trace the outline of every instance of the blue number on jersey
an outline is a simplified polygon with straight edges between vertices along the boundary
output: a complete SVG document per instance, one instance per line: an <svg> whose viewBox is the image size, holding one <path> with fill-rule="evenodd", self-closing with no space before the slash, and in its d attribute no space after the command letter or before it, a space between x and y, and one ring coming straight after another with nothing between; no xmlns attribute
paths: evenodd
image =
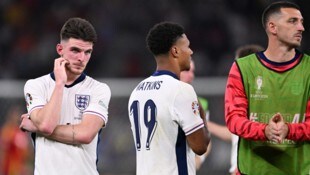
<svg viewBox="0 0 310 175"><path fill-rule="evenodd" d="M151 100L149 100L145 103L144 108L144 124L146 127L148 131L147 133L146 148L148 151L150 148L150 143L152 139L154 133L156 129L157 124L156 117L157 113L157 109L155 103ZM136 144L137 150L140 151L141 147L140 130L139 105L139 101L136 100L135 102L134 100L130 107L130 111L133 116L135 128Z"/></svg>

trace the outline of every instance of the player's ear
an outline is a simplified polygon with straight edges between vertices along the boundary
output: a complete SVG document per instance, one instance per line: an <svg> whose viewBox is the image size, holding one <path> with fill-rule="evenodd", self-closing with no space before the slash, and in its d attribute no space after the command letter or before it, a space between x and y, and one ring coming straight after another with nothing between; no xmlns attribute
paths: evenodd
<svg viewBox="0 0 310 175"><path fill-rule="evenodd" d="M63 55L63 45L61 44L57 44L56 46L56 50L59 55Z"/></svg>
<svg viewBox="0 0 310 175"><path fill-rule="evenodd" d="M173 56L174 57L178 57L178 48L176 46L172 46L170 50L170 51Z"/></svg>
<svg viewBox="0 0 310 175"><path fill-rule="evenodd" d="M277 26L276 26L274 22L271 21L267 23L267 27L270 32L274 34L276 33Z"/></svg>

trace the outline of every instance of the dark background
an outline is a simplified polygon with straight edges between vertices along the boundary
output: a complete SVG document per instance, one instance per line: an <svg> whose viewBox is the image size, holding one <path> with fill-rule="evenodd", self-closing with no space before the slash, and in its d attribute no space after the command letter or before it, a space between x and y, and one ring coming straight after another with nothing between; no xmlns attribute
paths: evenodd
<svg viewBox="0 0 310 175"><path fill-rule="evenodd" d="M52 71L53 61L57 56L55 45L59 42L59 31L66 20L70 17L80 17L85 18L93 24L97 31L99 39L95 46L93 55L86 72L91 76L103 78L110 77L115 78L124 77L146 77L155 70L155 62L145 45L145 37L149 29L156 23L162 21L170 21L177 22L183 25L191 42L191 47L194 52L193 58L197 65L197 76L226 76L233 59L235 49L244 44L259 44L266 47L267 38L261 24L261 15L264 8L272 1L268 0L195 0L151 0L147 1L141 0L76 0L72 1L58 0L0 0L0 78L11 79L27 79L40 76ZM305 26L308 30L309 13L305 13L309 8L305 0L295 1L301 6L305 20ZM309 47L308 32L304 33L303 45L300 49L306 52Z"/></svg>

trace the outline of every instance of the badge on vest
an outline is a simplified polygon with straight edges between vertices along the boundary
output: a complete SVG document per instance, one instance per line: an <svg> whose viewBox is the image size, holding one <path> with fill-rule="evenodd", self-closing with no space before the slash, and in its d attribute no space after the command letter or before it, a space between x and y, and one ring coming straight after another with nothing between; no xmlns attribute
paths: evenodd
<svg viewBox="0 0 310 175"><path fill-rule="evenodd" d="M263 78L262 76L257 76L255 79L255 84L254 88L256 88L252 90L254 90L252 94L252 91L250 94L250 98L253 98L255 100L263 100L268 98L268 95L263 93L263 89L264 85Z"/></svg>

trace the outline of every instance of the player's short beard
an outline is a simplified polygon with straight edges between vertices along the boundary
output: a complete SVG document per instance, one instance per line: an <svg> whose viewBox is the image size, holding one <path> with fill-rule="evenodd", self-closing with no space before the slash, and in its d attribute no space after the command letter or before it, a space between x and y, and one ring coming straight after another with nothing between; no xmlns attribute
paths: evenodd
<svg viewBox="0 0 310 175"><path fill-rule="evenodd" d="M283 39L282 43L284 41L286 44L287 45L291 48L296 48L300 46L301 45L301 41L299 42L297 42L285 41Z"/></svg>
<svg viewBox="0 0 310 175"><path fill-rule="evenodd" d="M81 75L83 73L84 69L80 71L76 71L72 68L68 66L67 68L68 72L69 72L74 75Z"/></svg>

